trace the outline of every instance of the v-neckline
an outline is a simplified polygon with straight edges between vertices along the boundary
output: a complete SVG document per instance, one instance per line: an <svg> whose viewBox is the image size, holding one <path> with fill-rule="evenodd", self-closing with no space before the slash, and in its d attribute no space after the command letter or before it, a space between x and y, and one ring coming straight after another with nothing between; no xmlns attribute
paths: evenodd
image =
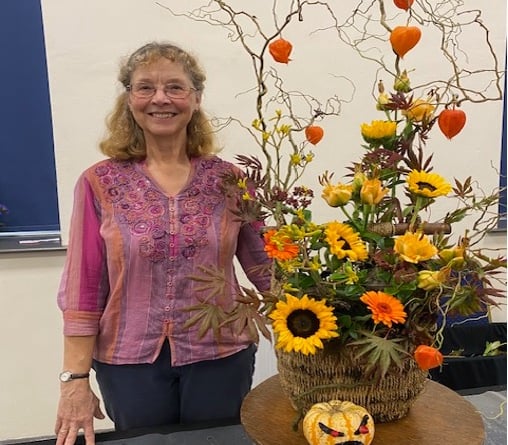
<svg viewBox="0 0 508 445"><path fill-rule="evenodd" d="M146 166L145 159L137 163L137 167L140 172L149 180L152 186L168 199L174 199L184 192L189 186L193 180L195 175L196 165L196 158L192 157L190 160L190 166L188 174L186 180L178 191L173 193L168 193L150 173Z"/></svg>

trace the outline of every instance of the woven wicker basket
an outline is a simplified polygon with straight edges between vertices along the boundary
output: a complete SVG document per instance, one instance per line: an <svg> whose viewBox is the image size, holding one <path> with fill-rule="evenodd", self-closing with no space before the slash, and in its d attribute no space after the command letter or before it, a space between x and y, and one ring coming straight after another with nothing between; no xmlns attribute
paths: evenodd
<svg viewBox="0 0 508 445"><path fill-rule="evenodd" d="M276 350L278 371L283 392L287 395L295 409L304 413L315 403L331 400L350 401L367 409L376 422L390 422L404 417L424 387L427 373L419 369L413 359L405 359L403 369L396 367L390 368L386 376L379 380L373 380L365 375L365 366L354 357L354 349L350 347L339 346L328 342L324 350L319 350L317 354L308 356L298 353L288 353Z"/></svg>

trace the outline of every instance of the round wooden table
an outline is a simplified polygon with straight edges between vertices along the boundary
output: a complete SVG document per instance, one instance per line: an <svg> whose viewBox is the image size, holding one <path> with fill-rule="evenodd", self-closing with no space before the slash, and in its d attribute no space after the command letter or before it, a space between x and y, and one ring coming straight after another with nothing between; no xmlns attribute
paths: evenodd
<svg viewBox="0 0 508 445"><path fill-rule="evenodd" d="M397 421L388 423L379 423L375 425L375 434L372 445L430 445L442 444L449 445L483 445L485 440L484 424L481 417L472 404L452 390L438 383L428 380L424 390L410 410L407 416ZM241 410L241 421L250 438L258 445L309 445L303 435L300 422L297 432L292 429L297 413L292 407L289 400L282 392L278 375L274 375L253 389L244 400Z"/></svg>

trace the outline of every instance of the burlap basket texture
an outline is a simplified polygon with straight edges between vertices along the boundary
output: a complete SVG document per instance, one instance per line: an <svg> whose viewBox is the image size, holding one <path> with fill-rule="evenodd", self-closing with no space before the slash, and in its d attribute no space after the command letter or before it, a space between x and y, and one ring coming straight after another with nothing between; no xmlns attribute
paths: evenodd
<svg viewBox="0 0 508 445"><path fill-rule="evenodd" d="M424 388L428 373L421 370L412 358L405 359L402 369L393 365L382 379L365 376L365 363L355 358L355 349L348 345L338 347L330 342L323 350L319 350L315 355L304 355L300 353L287 353L276 349L278 371L282 388L296 410L305 412L315 403L332 400L350 401L367 409L377 423L395 421L407 415L410 408Z"/></svg>

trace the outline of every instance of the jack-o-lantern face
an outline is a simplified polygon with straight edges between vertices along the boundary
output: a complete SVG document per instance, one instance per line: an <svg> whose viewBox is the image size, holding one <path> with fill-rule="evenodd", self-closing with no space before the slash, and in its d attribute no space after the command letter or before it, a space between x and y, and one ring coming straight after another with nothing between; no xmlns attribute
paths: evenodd
<svg viewBox="0 0 508 445"><path fill-rule="evenodd" d="M306 414L303 421L303 431L306 439L312 445L370 445L374 436L374 422L372 417L364 408L349 401L343 401L333 400L328 402L318 403L312 406Z"/></svg>

